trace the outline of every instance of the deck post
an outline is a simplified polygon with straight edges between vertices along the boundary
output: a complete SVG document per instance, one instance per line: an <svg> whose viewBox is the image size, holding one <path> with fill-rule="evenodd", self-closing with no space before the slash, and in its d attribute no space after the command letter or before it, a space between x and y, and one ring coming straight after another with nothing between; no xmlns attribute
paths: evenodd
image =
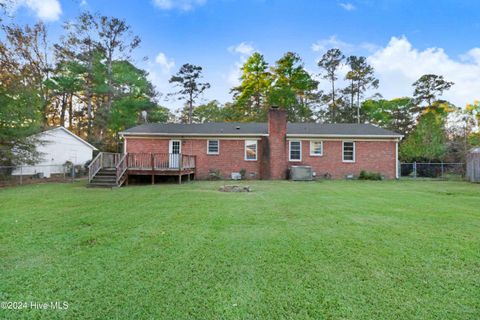
<svg viewBox="0 0 480 320"><path fill-rule="evenodd" d="M152 171L151 184L154 185L154 177L155 175L154 172L155 174L154 169L155 171L154 164L154 155L155 154L151 153L151 167Z"/></svg>

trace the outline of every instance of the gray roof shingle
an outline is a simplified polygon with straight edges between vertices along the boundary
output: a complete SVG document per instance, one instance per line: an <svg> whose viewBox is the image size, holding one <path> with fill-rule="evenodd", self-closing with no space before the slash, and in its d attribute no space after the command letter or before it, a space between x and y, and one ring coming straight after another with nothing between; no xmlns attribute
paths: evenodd
<svg viewBox="0 0 480 320"><path fill-rule="evenodd" d="M264 135L268 134L267 123L249 123L225 122L223 123L183 124L169 123L153 123L143 124L126 130L121 134L130 135L128 134L138 135L143 134L147 135L151 134L160 135L164 134L169 135L243 135ZM388 136L397 137L401 135L391 131L369 124L331 124L309 123L287 123L287 134L292 135L334 135L357 136Z"/></svg>

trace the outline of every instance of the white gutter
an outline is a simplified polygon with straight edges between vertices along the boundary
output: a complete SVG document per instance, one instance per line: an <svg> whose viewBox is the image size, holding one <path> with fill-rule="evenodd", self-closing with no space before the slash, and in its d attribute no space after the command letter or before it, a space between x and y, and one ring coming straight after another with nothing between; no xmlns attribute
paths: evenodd
<svg viewBox="0 0 480 320"><path fill-rule="evenodd" d="M307 138L311 137L320 138L324 137L327 138L391 138L402 139L404 135L367 135L361 134L357 135L345 134L287 134L287 138L290 137L303 138L303 137Z"/></svg>
<svg viewBox="0 0 480 320"><path fill-rule="evenodd" d="M237 133L233 134L217 133L206 134L194 133L136 133L124 132L120 132L119 135L124 136L169 136L178 137L182 136L203 137L220 137L224 136L233 137L251 137L268 136L268 134L249 134Z"/></svg>

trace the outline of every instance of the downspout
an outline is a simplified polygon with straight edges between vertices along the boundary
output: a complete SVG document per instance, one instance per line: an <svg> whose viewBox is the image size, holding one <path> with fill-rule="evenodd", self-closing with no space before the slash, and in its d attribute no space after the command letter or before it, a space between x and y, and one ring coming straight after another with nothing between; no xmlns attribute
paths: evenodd
<svg viewBox="0 0 480 320"><path fill-rule="evenodd" d="M399 167L398 150L398 142L400 141L396 140L396 145L395 143L396 149L396 158L395 156L396 160L396 162L395 169L396 167L395 178L398 179L399 179Z"/></svg>

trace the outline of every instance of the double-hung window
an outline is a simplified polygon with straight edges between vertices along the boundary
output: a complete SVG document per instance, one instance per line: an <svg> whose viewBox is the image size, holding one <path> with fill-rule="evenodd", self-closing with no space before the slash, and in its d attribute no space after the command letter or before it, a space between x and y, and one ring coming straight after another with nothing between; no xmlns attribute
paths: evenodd
<svg viewBox="0 0 480 320"><path fill-rule="evenodd" d="M212 155L218 155L219 153L219 140L207 140L207 154Z"/></svg>
<svg viewBox="0 0 480 320"><path fill-rule="evenodd" d="M255 140L245 140L245 160L250 161L256 161L257 159L257 141Z"/></svg>
<svg viewBox="0 0 480 320"><path fill-rule="evenodd" d="M323 154L323 142L321 141L310 141L310 156L322 156Z"/></svg>
<svg viewBox="0 0 480 320"><path fill-rule="evenodd" d="M343 162L355 162L355 142L351 141L343 141L343 145L342 152L343 153L342 158Z"/></svg>
<svg viewBox="0 0 480 320"><path fill-rule="evenodd" d="M289 143L289 161L301 161L302 157L302 145L301 141L290 140Z"/></svg>

